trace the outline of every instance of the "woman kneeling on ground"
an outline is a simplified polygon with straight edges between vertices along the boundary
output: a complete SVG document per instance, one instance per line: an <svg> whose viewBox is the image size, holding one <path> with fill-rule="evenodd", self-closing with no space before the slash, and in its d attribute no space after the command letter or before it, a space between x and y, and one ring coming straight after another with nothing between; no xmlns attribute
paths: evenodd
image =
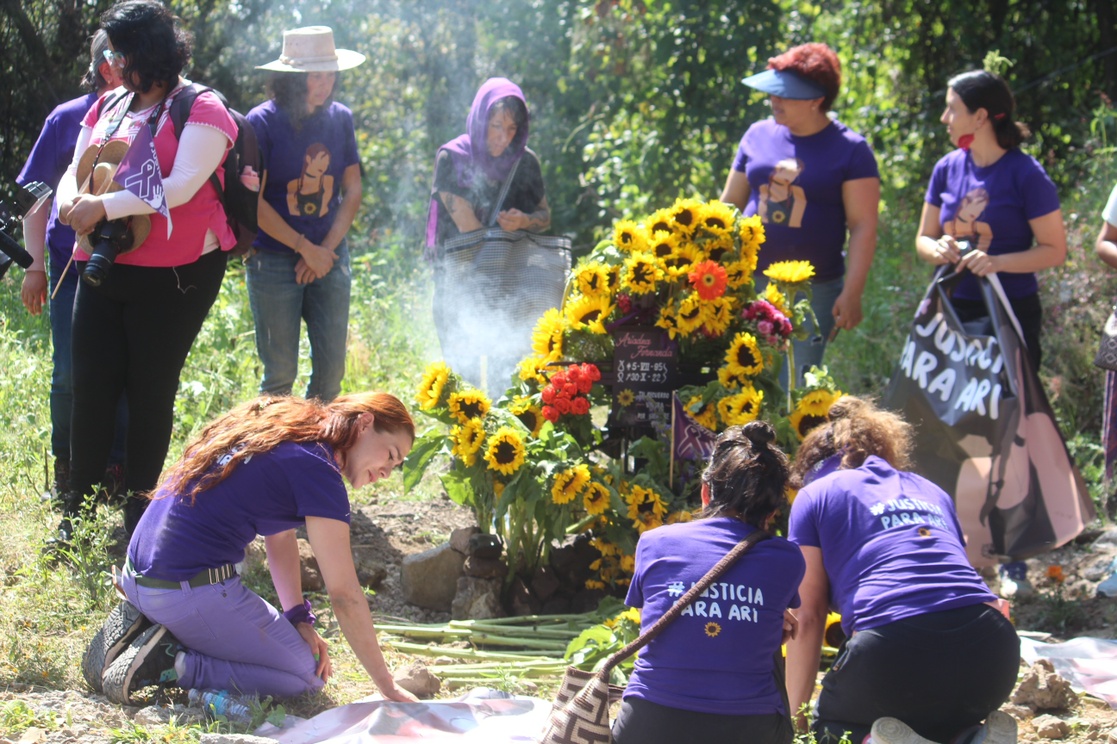
<svg viewBox="0 0 1117 744"><path fill-rule="evenodd" d="M379 647L367 601L357 577L350 548L350 506L343 478L355 489L388 476L406 457L414 440L414 425L403 403L384 392L343 395L328 403L289 397L263 398L244 404L209 425L165 474L131 540L120 585L128 599L115 610L87 653L83 669L88 681L117 703L128 703L134 691L152 684L233 690L250 695L294 696L320 688L333 671L327 645L313 628L314 618L302 593L296 529L304 524L342 633L382 694L392 701L415 701L416 697L397 687ZM269 569L283 612L244 586L234 568L258 533L264 536Z"/></svg>
<svg viewBox="0 0 1117 744"><path fill-rule="evenodd" d="M780 645L795 627L786 609L798 603L796 590L804 570L803 559L792 543L774 536L754 545L697 601L653 639L637 657L612 734L615 744L673 744L695 740L711 744L790 744L793 735L785 692ZM747 536L767 529L778 511L787 507L788 461L774 442L775 431L764 422L729 428L718 437L711 460L702 478L703 519L660 527L644 534L637 545L634 576L625 602L641 609L641 626L645 632L676 603L677 599Z"/></svg>
<svg viewBox="0 0 1117 744"><path fill-rule="evenodd" d="M1014 719L997 710L1014 688L1019 661L1019 640L1013 627L997 607L998 601L966 559L963 536L949 495L923 477L906 471L913 432L903 419L864 400L845 395L830 408L828 422L814 429L800 447L792 468L792 485L801 487L791 509L788 537L801 548L807 570L799 591L802 603L797 636L787 645L788 694L801 729L815 683L826 616L831 606L840 612L847 640L823 682L812 729L820 742L839 742L848 731L850 741L859 744L872 732L872 744L925 744L925 740L963 744L1009 744L1017 738Z"/></svg>

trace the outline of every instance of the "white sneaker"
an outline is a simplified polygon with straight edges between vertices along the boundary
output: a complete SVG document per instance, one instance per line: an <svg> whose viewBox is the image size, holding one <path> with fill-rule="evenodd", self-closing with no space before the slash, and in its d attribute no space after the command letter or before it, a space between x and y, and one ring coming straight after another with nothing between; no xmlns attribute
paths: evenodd
<svg viewBox="0 0 1117 744"><path fill-rule="evenodd" d="M938 744L919 735L905 723L896 718L888 717L878 719L872 724L869 744Z"/></svg>
<svg viewBox="0 0 1117 744"><path fill-rule="evenodd" d="M970 740L969 744L1017 744L1017 722L1011 715L999 710L991 712L982 726L974 737Z"/></svg>

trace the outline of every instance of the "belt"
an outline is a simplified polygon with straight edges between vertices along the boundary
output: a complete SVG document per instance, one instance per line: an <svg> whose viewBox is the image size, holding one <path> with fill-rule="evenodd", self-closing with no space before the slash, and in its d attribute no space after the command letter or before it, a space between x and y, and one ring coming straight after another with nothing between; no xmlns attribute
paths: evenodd
<svg viewBox="0 0 1117 744"><path fill-rule="evenodd" d="M221 566L204 570L187 580L188 585L192 588L210 585L222 582L236 575L237 571L234 564L226 564ZM181 589L182 582L166 580L142 576L137 573L129 558L126 562L125 568L128 572L132 573L136 584L142 586L150 588Z"/></svg>

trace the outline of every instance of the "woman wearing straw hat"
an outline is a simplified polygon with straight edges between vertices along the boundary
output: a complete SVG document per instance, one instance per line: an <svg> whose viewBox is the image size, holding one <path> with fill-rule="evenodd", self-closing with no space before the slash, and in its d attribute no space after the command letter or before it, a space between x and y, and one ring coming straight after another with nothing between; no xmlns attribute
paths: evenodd
<svg viewBox="0 0 1117 744"><path fill-rule="evenodd" d="M265 370L259 391L274 395L290 394L296 378L301 321L305 321L311 346L312 369L306 397L329 401L339 394L344 371L350 292L349 256L345 239L361 202L361 174L351 110L332 100L338 72L360 65L366 57L356 52L335 48L332 29L322 25L285 31L280 59L258 67L273 73L269 81L270 99L251 110L247 117L256 132L265 168L260 180L259 231L247 264L247 285L256 328L256 345Z"/></svg>
<svg viewBox="0 0 1117 744"><path fill-rule="evenodd" d="M130 235L96 287L82 280L75 297L72 332L73 387L70 491L65 495L59 537L66 542L72 535L71 521L103 475L115 425L117 403L123 392L129 401L126 488L132 494L125 505L125 528L131 534L147 503L146 494L156 485L169 446L180 373L194 341L220 289L226 266L225 252L236 245L218 194L208 179L218 168L237 135L237 125L216 95L205 91L196 98L178 138L170 121L171 104L187 82L179 75L190 59L191 39L176 17L156 0L132 0L114 5L100 19L111 45L102 56L120 70L124 90L105 94L86 114L75 148L75 157L58 187L59 219L72 227L79 238L70 270L86 276L91 257L89 236L101 225L128 225ZM157 158L169 219L131 191L117 189L106 176L110 164L119 163L128 144L149 135Z"/></svg>

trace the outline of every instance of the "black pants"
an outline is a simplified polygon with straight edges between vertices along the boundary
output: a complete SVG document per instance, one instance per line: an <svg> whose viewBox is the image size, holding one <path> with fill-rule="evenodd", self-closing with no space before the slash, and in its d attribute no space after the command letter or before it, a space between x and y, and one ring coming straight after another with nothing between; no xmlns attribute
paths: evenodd
<svg viewBox="0 0 1117 744"><path fill-rule="evenodd" d="M102 285L95 288L81 282L74 303L72 348L73 366L73 402L71 436L71 490L77 496L90 495L102 475L112 441L117 401L125 391L129 401L126 489L143 495L155 486L163 466L172 432L174 404L182 366L220 288L227 262L225 253L219 250L204 255L192 264L173 268L114 265Z"/></svg>
<svg viewBox="0 0 1117 744"><path fill-rule="evenodd" d="M820 744L837 743L845 732L850 732L849 741L860 744L877 718L889 716L900 719L922 736L935 742L947 742L970 726L976 725L1005 701L1013 689L1019 665L1019 640L1012 625L1000 612L983 604L953 610L926 614L855 633L843 647L830 671L823 679L814 730Z"/></svg>
<svg viewBox="0 0 1117 744"><path fill-rule="evenodd" d="M701 742L705 744L790 744L793 738L793 731L789 718L780 714L760 715L725 715L695 712L659 705L640 698L630 697L622 702L620 712L612 730L614 744L682 744L686 742Z"/></svg>
<svg viewBox="0 0 1117 744"><path fill-rule="evenodd" d="M1027 355L1035 370L1039 370L1042 354L1040 344L1040 333L1042 325L1042 307L1038 293L1023 297L1009 299L1009 303L1020 324L1027 350ZM962 323L988 317L988 313L983 300L952 299L951 303Z"/></svg>

